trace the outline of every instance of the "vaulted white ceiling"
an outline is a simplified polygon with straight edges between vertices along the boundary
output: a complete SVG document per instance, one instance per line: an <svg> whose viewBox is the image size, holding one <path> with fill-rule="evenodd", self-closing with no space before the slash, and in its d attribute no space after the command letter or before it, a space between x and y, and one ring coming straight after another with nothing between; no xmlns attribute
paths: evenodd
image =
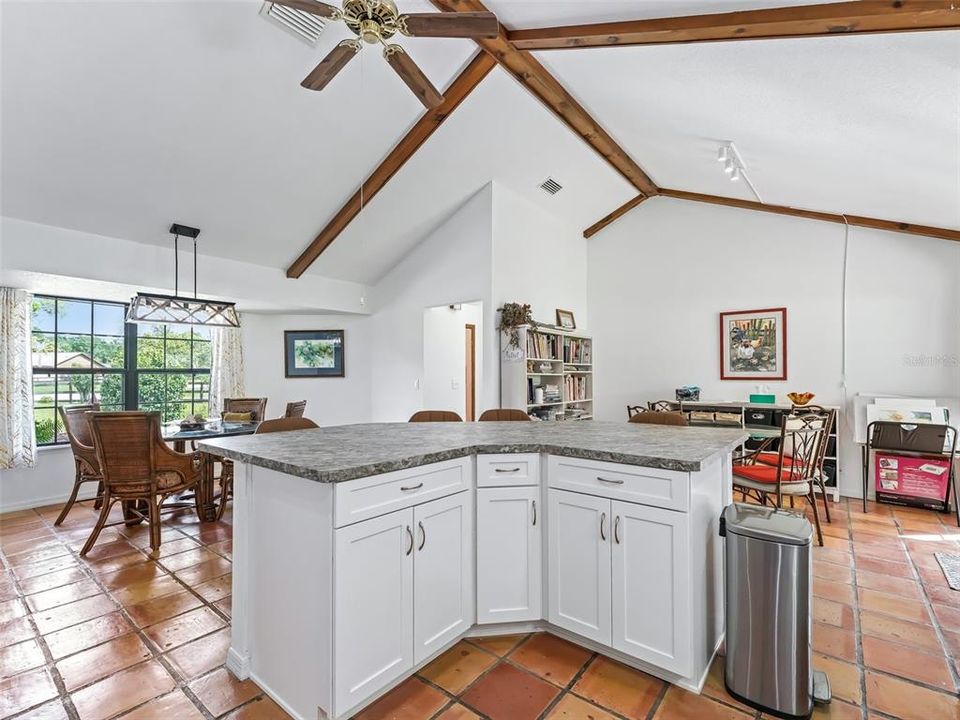
<svg viewBox="0 0 960 720"><path fill-rule="evenodd" d="M169 243L166 229L172 220L201 227L201 253L286 268L423 112L419 103L370 46L320 94L304 90L298 82L347 31L339 23L330 25L312 49L259 17L260 0L141 2L2 1L2 187L0 214L140 242ZM957 130L960 101L960 32L541 52L537 55L661 186L750 198L725 178L714 158L718 140L735 140L764 201L955 227L960 226L960 143ZM468 197L490 180L499 180L582 228L594 222L634 193L624 180L503 72L495 69L309 271L364 282L374 281ZM510 28L630 19L802 4L796 0L594 0L590 2L489 0L488 4ZM444 88L477 50L470 40L400 39L436 86ZM560 196L548 197L535 187L550 174L565 186ZM428 0L400 0L404 11L432 11Z"/></svg>

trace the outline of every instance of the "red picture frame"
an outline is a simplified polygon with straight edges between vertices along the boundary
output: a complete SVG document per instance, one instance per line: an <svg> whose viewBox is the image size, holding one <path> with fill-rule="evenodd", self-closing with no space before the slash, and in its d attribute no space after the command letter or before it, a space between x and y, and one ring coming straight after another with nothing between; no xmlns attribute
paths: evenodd
<svg viewBox="0 0 960 720"><path fill-rule="evenodd" d="M720 343L720 380L781 381L787 380L787 308L780 307L754 310L721 312L719 317Z"/></svg>

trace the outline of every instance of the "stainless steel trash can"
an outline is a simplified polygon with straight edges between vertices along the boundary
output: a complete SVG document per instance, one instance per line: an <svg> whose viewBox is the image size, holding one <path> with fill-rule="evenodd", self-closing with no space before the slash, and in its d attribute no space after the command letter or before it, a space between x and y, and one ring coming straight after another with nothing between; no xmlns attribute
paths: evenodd
<svg viewBox="0 0 960 720"><path fill-rule="evenodd" d="M748 705L782 718L808 718L813 710L814 684L811 653L812 526L801 514L759 506L735 503L725 507L720 524L720 534L725 536L726 610L726 647L725 684L731 695Z"/></svg>

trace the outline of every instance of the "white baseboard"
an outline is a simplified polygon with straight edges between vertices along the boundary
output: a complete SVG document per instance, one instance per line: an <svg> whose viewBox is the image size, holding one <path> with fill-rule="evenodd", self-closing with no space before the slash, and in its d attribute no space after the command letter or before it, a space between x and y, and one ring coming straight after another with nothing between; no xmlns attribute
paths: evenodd
<svg viewBox="0 0 960 720"><path fill-rule="evenodd" d="M247 680L250 676L250 663L249 656L241 653L230 647L228 651L225 665L230 672L239 680Z"/></svg>
<svg viewBox="0 0 960 720"><path fill-rule="evenodd" d="M69 492L66 493L47 497L31 499L13 503L4 503L0 500L0 514L30 509L52 505L64 504L70 496ZM81 493L77 500L92 500L95 496L95 491L91 490L90 491Z"/></svg>

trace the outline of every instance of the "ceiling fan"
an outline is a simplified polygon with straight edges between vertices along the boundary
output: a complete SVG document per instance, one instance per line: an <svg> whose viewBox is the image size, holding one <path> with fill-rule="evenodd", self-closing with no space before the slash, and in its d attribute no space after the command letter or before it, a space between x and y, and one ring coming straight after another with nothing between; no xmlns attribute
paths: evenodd
<svg viewBox="0 0 960 720"><path fill-rule="evenodd" d="M427 108L435 108L443 102L443 97L426 76L400 45L386 42L398 32L411 37L493 38L498 36L499 26L496 16L489 12L440 13L420 13L400 14L394 0L343 0L341 8L316 0L271 0L276 4L296 9L330 20L342 20L358 38L341 41L301 83L304 88L321 91L349 62L361 49L361 40L371 44L380 42L384 47L384 56L387 62Z"/></svg>

